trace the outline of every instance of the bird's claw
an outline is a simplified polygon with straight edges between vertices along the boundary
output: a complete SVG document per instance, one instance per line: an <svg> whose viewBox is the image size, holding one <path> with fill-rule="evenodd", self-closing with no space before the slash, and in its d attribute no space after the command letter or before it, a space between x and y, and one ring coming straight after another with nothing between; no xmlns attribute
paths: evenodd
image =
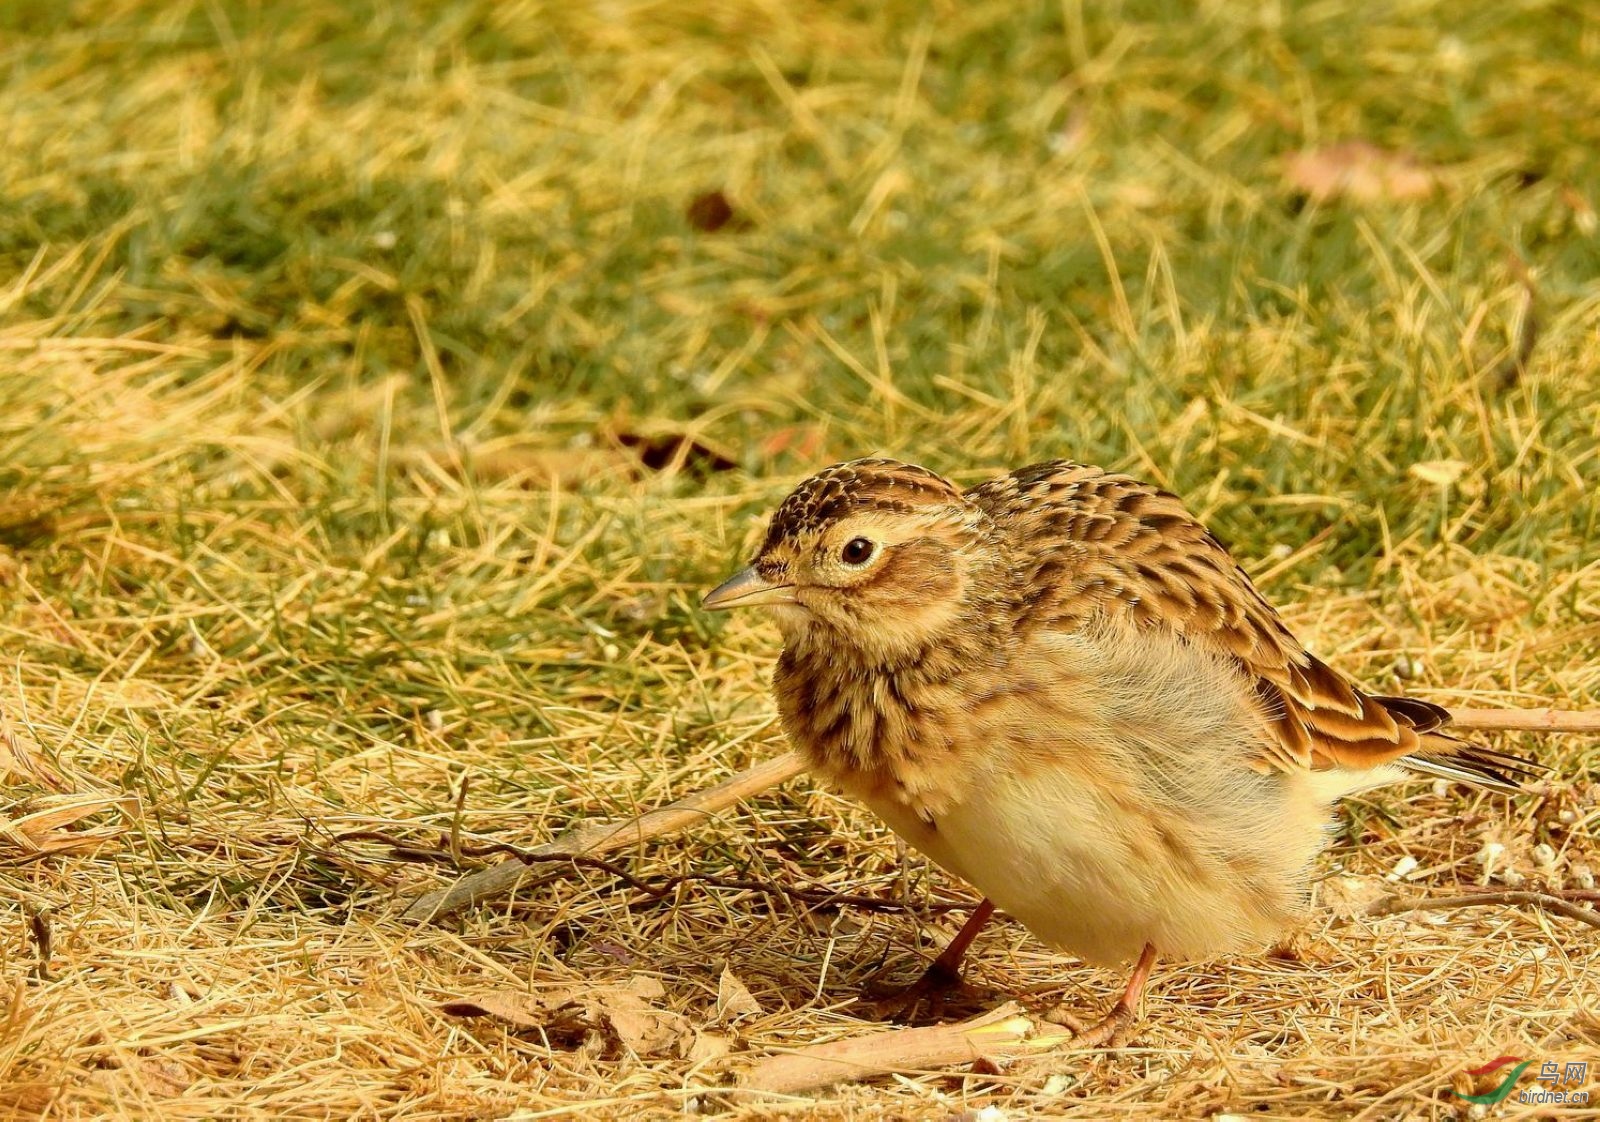
<svg viewBox="0 0 1600 1122"><path fill-rule="evenodd" d="M1071 1048L1084 1050L1119 1049L1127 1045L1135 1023L1134 1009L1119 1001L1103 1019L1090 1025L1059 1006L1046 1013L1043 1018L1072 1030Z"/></svg>
<svg viewBox="0 0 1600 1122"><path fill-rule="evenodd" d="M983 991L966 983L958 971L936 961L930 965L916 981L906 986L894 987L878 985L869 982L861 998L873 1019L915 1024L919 1020L938 1021L951 1006L964 1006L988 995ZM918 1017L925 1009L928 1016Z"/></svg>

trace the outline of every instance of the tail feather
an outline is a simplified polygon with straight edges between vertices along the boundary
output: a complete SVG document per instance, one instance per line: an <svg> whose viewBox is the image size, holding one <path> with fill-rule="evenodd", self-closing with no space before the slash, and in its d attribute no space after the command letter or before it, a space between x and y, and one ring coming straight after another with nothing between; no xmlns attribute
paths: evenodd
<svg viewBox="0 0 1600 1122"><path fill-rule="evenodd" d="M1550 770L1547 766L1531 759L1459 739L1440 730L1449 723L1450 715L1443 707L1413 698L1379 696L1374 698L1398 720L1408 724L1422 735L1422 748L1395 761L1413 771L1442 778L1461 781L1501 793L1514 794L1526 790L1526 782Z"/></svg>

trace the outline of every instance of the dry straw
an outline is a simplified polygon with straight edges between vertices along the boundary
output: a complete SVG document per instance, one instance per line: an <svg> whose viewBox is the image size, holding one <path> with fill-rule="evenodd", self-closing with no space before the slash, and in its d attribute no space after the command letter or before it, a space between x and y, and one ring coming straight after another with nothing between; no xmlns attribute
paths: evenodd
<svg viewBox="0 0 1600 1122"><path fill-rule="evenodd" d="M1131 5L972 3L941 9L729 2L704 5L181 5L128 2L1 13L0 192L0 1119L581 1118L902 1118L1456 1118L1473 1069L1500 1055L1567 1061L1600 1058L1600 941L1588 922L1599 864L1596 740L1527 730L1483 734L1552 766L1544 787L1513 799L1420 782L1350 803L1319 874L1316 921L1272 956L1157 966L1133 1047L1112 1055L1074 1053L1037 1014L1055 1003L1100 1011L1121 984L998 922L969 956L978 1023L908 1035L868 1019L856 998L871 981L909 979L959 925L969 890L901 851L879 821L791 773L767 691L777 637L757 619L707 620L697 597L748 550L772 501L821 462L873 451L900 454L967 478L1032 457L1077 454L1169 485L1215 526L1317 652L1365 682L1470 710L1600 710L1600 405L1594 212L1587 156L1600 146L1592 40L1565 10L1422 2L1390 14L1352 5L1201 5L1178 20ZM1423 198L1312 198L1280 180L1289 153L1398 153L1429 182Z"/></svg>

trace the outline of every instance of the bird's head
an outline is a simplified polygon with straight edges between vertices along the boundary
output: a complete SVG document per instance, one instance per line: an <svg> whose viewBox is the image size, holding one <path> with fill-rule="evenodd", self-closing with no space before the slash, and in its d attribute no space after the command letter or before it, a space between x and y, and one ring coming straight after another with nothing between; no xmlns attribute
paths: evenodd
<svg viewBox="0 0 1600 1122"><path fill-rule="evenodd" d="M779 506L753 563L705 596L704 607L715 610L747 606L768 607L791 647L808 647L870 665L884 665L916 656L960 627L986 594L982 577L994 566L997 543L990 518L947 480L923 468L891 460L867 459L832 466L804 481Z"/></svg>

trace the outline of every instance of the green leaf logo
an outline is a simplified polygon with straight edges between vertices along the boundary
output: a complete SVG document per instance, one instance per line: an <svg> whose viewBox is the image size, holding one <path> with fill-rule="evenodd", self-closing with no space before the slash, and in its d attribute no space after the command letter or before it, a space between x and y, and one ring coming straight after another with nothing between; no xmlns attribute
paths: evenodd
<svg viewBox="0 0 1600 1122"><path fill-rule="evenodd" d="M1519 1057L1509 1056L1501 1056L1479 1068L1469 1070L1467 1074L1475 1076L1487 1074L1509 1064L1518 1064L1494 1091L1483 1095L1464 1095L1454 1092L1461 1098L1469 1102L1487 1105L1497 1104L1509 1096L1517 1080L1523 1072L1533 1061L1529 1060L1519 1062Z"/></svg>

